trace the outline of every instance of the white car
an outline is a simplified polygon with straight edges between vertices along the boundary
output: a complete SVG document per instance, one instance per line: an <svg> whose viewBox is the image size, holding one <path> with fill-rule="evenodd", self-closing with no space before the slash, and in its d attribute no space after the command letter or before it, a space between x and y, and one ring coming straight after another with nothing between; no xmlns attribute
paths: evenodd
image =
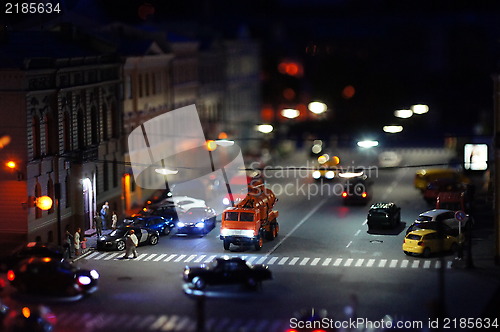
<svg viewBox="0 0 500 332"><path fill-rule="evenodd" d="M206 202L204 200L190 197L188 196L172 196L174 197L169 197L153 205L148 207L153 210L156 208L166 206L173 206L178 210L176 211L185 212L192 208L196 207L207 208Z"/></svg>
<svg viewBox="0 0 500 332"><path fill-rule="evenodd" d="M441 209L434 209L422 213L418 216L414 223L407 228L406 234L414 230L419 229L431 229L438 230L440 226L440 223L442 223L442 228L444 232L454 236L458 236L459 229L461 229L462 233L466 231L469 225L468 224L470 221L471 225L469 226L473 226L473 219L469 215L465 215L465 218L461 224L456 218L456 212L451 210ZM461 242L464 239L460 239Z"/></svg>

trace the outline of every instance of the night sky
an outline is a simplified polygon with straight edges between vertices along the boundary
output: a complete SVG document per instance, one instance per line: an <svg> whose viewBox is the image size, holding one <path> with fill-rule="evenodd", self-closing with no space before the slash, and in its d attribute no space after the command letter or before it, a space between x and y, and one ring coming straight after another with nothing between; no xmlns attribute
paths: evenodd
<svg viewBox="0 0 500 332"><path fill-rule="evenodd" d="M64 8L105 22L120 21L148 28L156 24L166 25L170 31L194 37L210 34L227 37L251 36L261 42L262 51L263 102L277 107L284 103L298 103L317 98L326 102L332 111L325 129L350 133L358 131L377 130L384 124L397 123L392 111L418 103L429 104L430 112L423 117L409 124L414 133L433 133L437 135L490 135L492 131L493 86L491 75L497 71L500 58L500 1L442 1L322 0L304 1L294 0L222 1L114 0L72 0L63 2ZM278 73L278 64L285 59L295 61L303 66L303 76L292 77ZM282 92L289 86L297 93L293 98L284 98ZM353 86L355 93L348 99L342 94L346 86ZM19 18L9 17L7 23L15 23Z"/></svg>

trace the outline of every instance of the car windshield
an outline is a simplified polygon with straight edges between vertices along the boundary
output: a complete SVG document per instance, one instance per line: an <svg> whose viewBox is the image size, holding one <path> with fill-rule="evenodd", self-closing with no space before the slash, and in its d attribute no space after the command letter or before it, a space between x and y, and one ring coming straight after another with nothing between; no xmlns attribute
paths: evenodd
<svg viewBox="0 0 500 332"><path fill-rule="evenodd" d="M424 216L420 215L422 216L418 216L416 220L416 221L421 222L423 222L432 221L432 217L430 216Z"/></svg>
<svg viewBox="0 0 500 332"><path fill-rule="evenodd" d="M120 237L125 235L127 231L126 229L117 229L115 230L110 233L110 236L115 237Z"/></svg>
<svg viewBox="0 0 500 332"><path fill-rule="evenodd" d="M416 234L409 234L405 237L410 240L415 240L419 241L421 238L421 236Z"/></svg>
<svg viewBox="0 0 500 332"><path fill-rule="evenodd" d="M370 211L370 215L377 216L386 216L387 214L387 210L385 209L380 208L378 209L373 209Z"/></svg>

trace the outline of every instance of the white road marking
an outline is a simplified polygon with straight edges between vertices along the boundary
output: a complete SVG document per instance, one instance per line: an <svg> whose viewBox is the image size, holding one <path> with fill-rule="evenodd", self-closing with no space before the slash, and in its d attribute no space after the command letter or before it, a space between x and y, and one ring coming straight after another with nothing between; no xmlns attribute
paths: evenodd
<svg viewBox="0 0 500 332"><path fill-rule="evenodd" d="M148 261L155 257L157 254L152 254L150 255L144 259L144 261Z"/></svg>
<svg viewBox="0 0 500 332"><path fill-rule="evenodd" d="M332 258L326 258L322 264L324 266L328 266L332 260Z"/></svg>
<svg viewBox="0 0 500 332"><path fill-rule="evenodd" d="M273 257L266 263L269 265L275 264L273 263L279 258L277 257Z"/></svg>
<svg viewBox="0 0 500 332"><path fill-rule="evenodd" d="M401 262L401 266L399 267L403 268L407 268L408 264L409 264L409 260L404 260Z"/></svg>
<svg viewBox="0 0 500 332"><path fill-rule="evenodd" d="M173 258L177 256L177 254L171 254L171 255L167 257L167 258L163 261L168 262L173 259Z"/></svg>
<svg viewBox="0 0 500 332"><path fill-rule="evenodd" d="M287 261L289 257L283 257L278 263L278 265L282 265Z"/></svg>
<svg viewBox="0 0 500 332"><path fill-rule="evenodd" d="M333 265L335 266L339 266L341 263L343 259L341 258L337 258Z"/></svg>
<svg viewBox="0 0 500 332"><path fill-rule="evenodd" d="M299 265L306 265L307 263L310 259L311 258L305 257L307 258L303 258L301 262L300 261Z"/></svg>
<svg viewBox="0 0 500 332"><path fill-rule="evenodd" d="M317 265L320 260L320 258L314 258L310 265L313 266Z"/></svg>
<svg viewBox="0 0 500 332"><path fill-rule="evenodd" d="M428 269L429 267L430 269L431 261L427 260L425 261L424 262L423 268Z"/></svg>
<svg viewBox="0 0 500 332"><path fill-rule="evenodd" d="M187 255L183 255L185 254L178 256L174 261L174 262L178 262L185 258Z"/></svg>
<svg viewBox="0 0 500 332"><path fill-rule="evenodd" d="M364 259L358 259L356 263L355 264L356 268L357 267L363 266L362 265L364 261Z"/></svg>
<svg viewBox="0 0 500 332"><path fill-rule="evenodd" d="M361 230L358 229L355 233L354 236L358 236L361 231Z"/></svg>
<svg viewBox="0 0 500 332"><path fill-rule="evenodd" d="M380 260L378 267L384 267L386 265L387 261L386 259L381 259L383 260Z"/></svg>
<svg viewBox="0 0 500 332"><path fill-rule="evenodd" d="M389 267L390 268L395 268L397 266L398 260L391 260Z"/></svg>
<svg viewBox="0 0 500 332"><path fill-rule="evenodd" d="M352 243L352 241L350 241L346 246L346 248L349 248Z"/></svg>
<svg viewBox="0 0 500 332"><path fill-rule="evenodd" d="M350 266L352 264L353 260L354 259L350 258L349 259L348 258L344 264L344 266Z"/></svg>
<svg viewBox="0 0 500 332"><path fill-rule="evenodd" d="M418 267L420 263L420 261L418 260L414 260L412 263L412 268L418 268Z"/></svg>
<svg viewBox="0 0 500 332"><path fill-rule="evenodd" d="M206 258L206 255L200 255L197 259L192 262L197 263L198 263L202 261L205 256Z"/></svg>
<svg viewBox="0 0 500 332"><path fill-rule="evenodd" d="M289 263L289 265L295 265L296 263L299 259L299 257L294 257Z"/></svg>
<svg viewBox="0 0 500 332"><path fill-rule="evenodd" d="M156 262L161 260L162 259L166 256L168 255L166 254L162 254L160 255L153 260L153 261L157 261Z"/></svg>
<svg viewBox="0 0 500 332"><path fill-rule="evenodd" d="M375 259L369 259L366 266L368 267L372 267L375 261Z"/></svg>

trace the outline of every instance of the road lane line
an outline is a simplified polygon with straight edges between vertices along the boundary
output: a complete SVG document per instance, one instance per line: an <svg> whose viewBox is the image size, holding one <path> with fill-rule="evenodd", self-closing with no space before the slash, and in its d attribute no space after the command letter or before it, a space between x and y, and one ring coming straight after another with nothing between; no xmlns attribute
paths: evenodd
<svg viewBox="0 0 500 332"><path fill-rule="evenodd" d="M104 260L109 260L116 256L120 254L119 252L115 252L117 253L112 253L103 259Z"/></svg>
<svg viewBox="0 0 500 332"><path fill-rule="evenodd" d="M284 265L286 261L287 261L289 257L283 257L278 263L278 265Z"/></svg>
<svg viewBox="0 0 500 332"><path fill-rule="evenodd" d="M320 258L314 258L310 265L313 266L317 265L320 260Z"/></svg>
<svg viewBox="0 0 500 332"><path fill-rule="evenodd" d="M441 262L439 259L437 262L436 260L435 268L437 269L441 267Z"/></svg>
<svg viewBox="0 0 500 332"><path fill-rule="evenodd" d="M418 260L414 260L412 263L412 268L417 268L419 267L420 261Z"/></svg>
<svg viewBox="0 0 500 332"><path fill-rule="evenodd" d="M296 263L299 259L299 257L294 257L289 263L289 265L295 265Z"/></svg>
<svg viewBox="0 0 500 332"><path fill-rule="evenodd" d="M166 256L168 255L166 254L162 254L160 255L153 260L154 261L156 262L161 260L162 259Z"/></svg>
<svg viewBox="0 0 500 332"><path fill-rule="evenodd" d="M279 258L277 257L272 257L268 262L267 264L270 265L274 264L274 262Z"/></svg>
<svg viewBox="0 0 500 332"><path fill-rule="evenodd" d="M168 262L173 259L173 258L177 256L177 254L171 254L171 255L167 257L167 258L163 261Z"/></svg>
<svg viewBox="0 0 500 332"><path fill-rule="evenodd" d="M424 263L423 268L428 269L430 267L431 263L431 262L430 260L426 260Z"/></svg>
<svg viewBox="0 0 500 332"><path fill-rule="evenodd" d="M149 254L141 254L136 258L134 259L139 260L140 260L147 256Z"/></svg>
<svg viewBox="0 0 500 332"><path fill-rule="evenodd" d="M387 262L387 260L385 259L381 259L379 263L378 267L385 267L385 266Z"/></svg>
<svg viewBox="0 0 500 332"><path fill-rule="evenodd" d="M251 264L253 263L253 261L258 257L256 256L252 256L247 260L246 261Z"/></svg>
<svg viewBox="0 0 500 332"><path fill-rule="evenodd" d="M356 263L355 264L356 268L357 267L363 266L362 265L364 261L364 259L358 259Z"/></svg>
<svg viewBox="0 0 500 332"><path fill-rule="evenodd" d="M358 229L355 233L354 236L358 236L361 231L361 230Z"/></svg>
<svg viewBox="0 0 500 332"><path fill-rule="evenodd" d="M398 260L391 260L389 267L390 268L395 268L397 266Z"/></svg>
<svg viewBox="0 0 500 332"><path fill-rule="evenodd" d="M401 265L400 267L403 268L407 268L409 263L409 260L402 260Z"/></svg>
<svg viewBox="0 0 500 332"><path fill-rule="evenodd" d="M369 259L366 266L368 267L372 267L375 261L375 259Z"/></svg>
<svg viewBox="0 0 500 332"><path fill-rule="evenodd" d="M197 255L191 255L183 262L187 263L191 262Z"/></svg>
<svg viewBox="0 0 500 332"><path fill-rule="evenodd" d="M102 253L98 251L96 251L88 255L86 255L86 259L89 259ZM81 255L76 258L78 259L80 258L84 255Z"/></svg>
<svg viewBox="0 0 500 332"><path fill-rule="evenodd" d="M338 258L338 260L337 258L333 265L335 266L339 266L341 263L343 259L342 258Z"/></svg>
<svg viewBox="0 0 500 332"><path fill-rule="evenodd" d="M205 263L211 262L212 260L216 258L216 255L212 255L208 257L204 262Z"/></svg>
<svg viewBox="0 0 500 332"><path fill-rule="evenodd" d="M352 243L352 241L350 241L346 246L346 248L349 248Z"/></svg>
<svg viewBox="0 0 500 332"><path fill-rule="evenodd" d="M324 266L328 266L332 260L332 258L326 258L322 264Z"/></svg>
<svg viewBox="0 0 500 332"><path fill-rule="evenodd" d="M327 202L327 198L325 198L317 204L298 224L284 237L272 248L267 252L265 256L268 256L274 252L286 239L290 236L307 220L324 204Z"/></svg>
<svg viewBox="0 0 500 332"><path fill-rule="evenodd" d="M307 258L303 258L301 262L300 261L299 265L306 265L307 263L310 259L311 258L305 257Z"/></svg>
<svg viewBox="0 0 500 332"><path fill-rule="evenodd" d="M200 255L197 259L192 262L197 263L198 263L202 261L205 256L206 258L206 255Z"/></svg>

